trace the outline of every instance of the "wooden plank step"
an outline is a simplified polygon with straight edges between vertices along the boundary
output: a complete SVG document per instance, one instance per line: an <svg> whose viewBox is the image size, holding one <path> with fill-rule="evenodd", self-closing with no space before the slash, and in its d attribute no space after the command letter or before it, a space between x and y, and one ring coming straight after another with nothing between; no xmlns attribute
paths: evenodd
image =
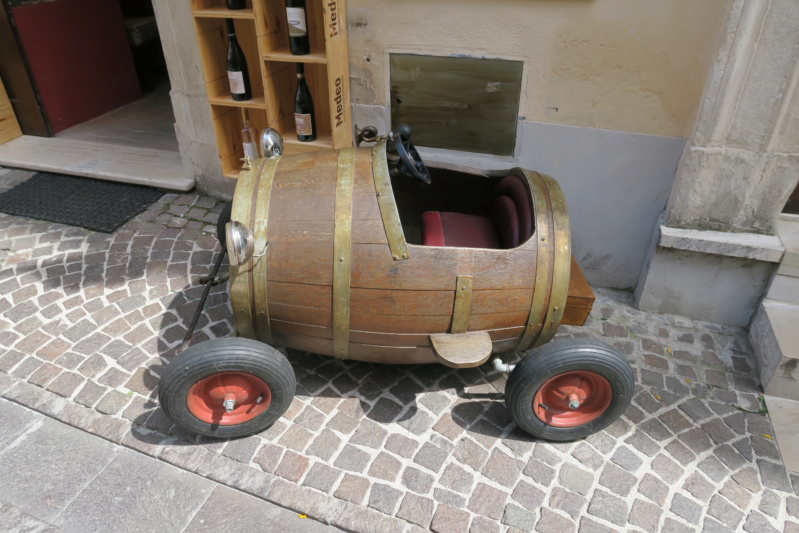
<svg viewBox="0 0 799 533"><path fill-rule="evenodd" d="M456 334L430 334L430 339L436 359L446 366L454 368L469 368L481 365L488 359L492 351L492 343L491 338L485 330Z"/></svg>

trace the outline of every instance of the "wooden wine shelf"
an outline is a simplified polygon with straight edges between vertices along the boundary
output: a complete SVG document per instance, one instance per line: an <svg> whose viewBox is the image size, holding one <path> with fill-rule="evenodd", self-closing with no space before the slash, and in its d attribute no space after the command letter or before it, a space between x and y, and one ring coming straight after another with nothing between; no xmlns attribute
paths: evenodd
<svg viewBox="0 0 799 533"><path fill-rule="evenodd" d="M245 10L227 10L224 0L191 0L196 36L223 176L238 178L243 152L241 140L242 117L237 108L248 108L250 123L260 134L267 126L276 129L284 138L286 155L311 151L352 146L352 140L345 0L306 0L306 13L311 53L306 55L291 55L289 48L285 4L285 0L248 0ZM237 39L247 60L253 98L243 102L234 101L230 95L226 69L227 37L224 19L234 19ZM298 141L294 129L293 109L296 86L296 67L298 63L306 64L306 77L314 104L317 139L307 143Z"/></svg>
<svg viewBox="0 0 799 533"><path fill-rule="evenodd" d="M327 57L324 50L312 50L311 53L303 55L293 55L288 47L286 47L264 55L265 60L284 62L299 63L327 64Z"/></svg>
<svg viewBox="0 0 799 533"><path fill-rule="evenodd" d="M202 8L200 9L195 9L193 13L195 17L204 18L219 18L223 19L227 18L236 19L250 19L254 20L255 16L253 9L251 8L240 10L231 10L224 8Z"/></svg>
<svg viewBox="0 0 799 533"><path fill-rule="evenodd" d="M285 133L284 138L284 143L286 148L286 152L290 154L294 151L299 152L303 152L317 150L334 148L330 134L319 134L314 141L304 142L297 140L295 130L292 130Z"/></svg>
<svg viewBox="0 0 799 533"><path fill-rule="evenodd" d="M264 96L255 96L249 100L243 101L236 101L229 95L209 97L209 103L213 105L220 105L232 107L262 109L266 109L266 102Z"/></svg>

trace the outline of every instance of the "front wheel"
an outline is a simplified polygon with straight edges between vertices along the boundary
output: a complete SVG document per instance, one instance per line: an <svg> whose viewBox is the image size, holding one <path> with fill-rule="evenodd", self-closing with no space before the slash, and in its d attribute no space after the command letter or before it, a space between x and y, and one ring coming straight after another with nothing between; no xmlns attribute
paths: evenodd
<svg viewBox="0 0 799 533"><path fill-rule="evenodd" d="M159 384L159 401L167 416L176 424L188 432L219 438L237 438L261 432L271 426L288 408L294 396L296 381L293 370L287 359L277 350L265 344L245 338L227 338L211 340L191 347L177 357L167 367Z"/></svg>
<svg viewBox="0 0 799 533"><path fill-rule="evenodd" d="M633 395L635 383L633 371L627 360L612 347L602 342L588 339L567 339L549 343L521 360L510 374L506 387L506 403L511 415L520 428L536 437L556 441L569 441L584 438L610 425L621 416L629 405Z"/></svg>

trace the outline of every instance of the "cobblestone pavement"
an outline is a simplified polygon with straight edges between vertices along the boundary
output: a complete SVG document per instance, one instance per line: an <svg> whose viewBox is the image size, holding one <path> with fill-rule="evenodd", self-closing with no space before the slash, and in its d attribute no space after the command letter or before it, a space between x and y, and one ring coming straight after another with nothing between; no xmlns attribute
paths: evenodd
<svg viewBox="0 0 799 533"><path fill-rule="evenodd" d="M799 532L799 476L790 477L782 464L769 419L763 416L751 351L744 331L672 316L643 313L631 306L629 293L601 290L586 328L561 328L559 337L588 336L612 343L630 359L636 369L637 389L632 405L617 423L584 441L562 444L537 441L516 429L502 403L503 377L489 366L457 371L438 365L401 367L346 362L305 353L288 352L298 379L297 397L284 417L260 435L233 441L215 441L184 434L167 420L155 401L158 377L182 338L200 291L191 281L208 272L217 245L211 231L221 205L205 196L168 194L113 235L0 214L0 396L175 465L348 530L380 533L429 529L442 533L525 531L696 531ZM210 297L194 341L230 335L232 329L227 294L222 286ZM30 172L0 170L0 191L26 179Z"/></svg>

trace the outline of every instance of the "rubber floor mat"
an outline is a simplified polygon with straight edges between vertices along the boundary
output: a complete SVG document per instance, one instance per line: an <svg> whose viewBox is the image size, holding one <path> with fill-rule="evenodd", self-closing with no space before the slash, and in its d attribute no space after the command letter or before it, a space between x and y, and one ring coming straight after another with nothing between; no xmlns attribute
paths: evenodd
<svg viewBox="0 0 799 533"><path fill-rule="evenodd" d="M112 232L144 210L163 195L163 191L143 186L43 172L38 172L23 182L0 195L0 212L81 227L95 231L108 233Z"/></svg>

